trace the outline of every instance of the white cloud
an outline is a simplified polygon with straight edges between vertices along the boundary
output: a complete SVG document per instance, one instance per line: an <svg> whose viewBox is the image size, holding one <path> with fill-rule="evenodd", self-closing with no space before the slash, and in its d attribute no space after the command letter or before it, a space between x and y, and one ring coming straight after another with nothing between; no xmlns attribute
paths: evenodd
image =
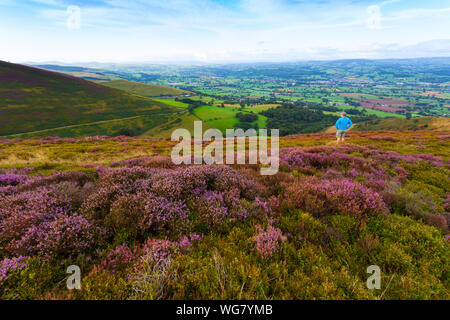
<svg viewBox="0 0 450 320"><path fill-rule="evenodd" d="M408 1L380 0L367 8L368 1L340 0L304 1L242 0L233 4L208 0L168 0L164 1L150 0L109 0L88 5L86 1L64 1L64 3L80 3L82 28L74 32L67 30L68 14L66 5L61 5L62 0L32 0L46 4L41 6L29 5L27 23L11 23L14 17L5 22L0 19L0 43L8 43L7 47L0 49L1 58L29 57L22 60L61 60L74 61L88 60L111 61L176 60L211 61L226 60L286 60L324 58L328 55L331 59L357 55L363 57L383 56L381 50L391 53L388 44L403 46L431 40L449 38L450 22L448 18L450 8L432 9L417 9Z"/></svg>
<svg viewBox="0 0 450 320"><path fill-rule="evenodd" d="M31 0L31 2L33 2L46 5L53 6L61 7L65 6L63 2L56 0Z"/></svg>
<svg viewBox="0 0 450 320"><path fill-rule="evenodd" d="M441 18L445 18L450 19L450 8L439 8L437 9L413 9L403 10L396 13L388 20L414 19L426 17Z"/></svg>

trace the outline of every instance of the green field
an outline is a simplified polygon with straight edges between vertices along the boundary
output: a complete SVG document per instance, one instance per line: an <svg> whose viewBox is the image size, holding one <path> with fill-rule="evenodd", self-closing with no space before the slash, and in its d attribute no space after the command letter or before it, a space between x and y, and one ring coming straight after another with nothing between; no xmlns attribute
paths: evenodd
<svg viewBox="0 0 450 320"><path fill-rule="evenodd" d="M178 101L177 101L173 98L153 98L153 100L161 102L166 104L169 105L176 107L183 108L187 108L188 106L188 104Z"/></svg>
<svg viewBox="0 0 450 320"><path fill-rule="evenodd" d="M342 106L337 107L344 110L352 109L363 110L365 110L367 115L374 115L381 118L405 118L405 116L400 114L386 112L377 110L367 109L368 108L365 109L361 107L354 107L342 105Z"/></svg>
<svg viewBox="0 0 450 320"><path fill-rule="evenodd" d="M187 91L160 85L155 85L138 82L129 81L125 80L114 80L112 81L101 82L102 85L113 88L125 91L129 93L136 94L142 96L148 97L171 96L177 96L185 94L190 94Z"/></svg>
<svg viewBox="0 0 450 320"><path fill-rule="evenodd" d="M238 111L238 108L231 108L225 107L223 108L215 106L203 106L195 109L194 114L204 121L209 121L222 119L227 118L233 118Z"/></svg>
<svg viewBox="0 0 450 320"><path fill-rule="evenodd" d="M170 137L173 130L180 128L184 128L193 133L193 121L202 121L203 131L212 128L218 129L224 134L226 133L226 129L233 129L234 127L239 121L236 117L237 112L249 112L246 110L250 110L253 108L246 108L242 109L239 107L223 107L211 105L205 105L194 109L194 114L189 114L188 112L182 113L177 116L172 117L167 123L162 124L147 131L142 136ZM256 122L259 128L266 128L266 117L262 115L258 115L258 119L250 124L254 125ZM269 106L262 108L255 108L254 111L261 111L266 110ZM172 101L175 103L180 103L176 101Z"/></svg>
<svg viewBox="0 0 450 320"><path fill-rule="evenodd" d="M203 106L195 109L194 112L195 115L209 125L210 127L215 128L225 133L227 129L233 129L235 124L236 124L240 121L236 117L237 112L246 112L251 108L245 108L243 109L235 107L231 107L225 106L226 107L212 106ZM257 124L260 129L266 127L266 117L258 114L258 119L250 124ZM264 109L260 109L261 111Z"/></svg>
<svg viewBox="0 0 450 320"><path fill-rule="evenodd" d="M169 121L151 129L141 135L147 137L158 137L167 138L171 137L173 131L177 129L187 129L193 136L194 132L194 121L202 121L198 117L186 113L177 117L172 117ZM202 126L203 132L208 129L212 128L209 123L202 122Z"/></svg>

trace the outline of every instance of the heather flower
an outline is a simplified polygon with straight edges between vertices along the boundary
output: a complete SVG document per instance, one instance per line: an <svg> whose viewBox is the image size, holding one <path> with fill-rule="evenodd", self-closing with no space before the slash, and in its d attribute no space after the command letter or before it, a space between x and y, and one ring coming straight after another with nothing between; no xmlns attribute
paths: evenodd
<svg viewBox="0 0 450 320"><path fill-rule="evenodd" d="M327 181L323 181L316 178L307 178L298 181L294 184L288 187L284 203L291 208L301 209L316 216L321 216L339 213L343 213L353 215L361 218L373 215L384 214L388 213L387 208L380 194L360 184L349 179L343 179Z"/></svg>
<svg viewBox="0 0 450 320"><path fill-rule="evenodd" d="M185 224L189 216L186 205L183 200L170 200L166 198L151 194L149 194L146 199L144 208L145 216L143 223L145 223L148 227L152 229L161 230L165 228L170 227L174 228L174 224Z"/></svg>
<svg viewBox="0 0 450 320"><path fill-rule="evenodd" d="M358 171L354 168L350 169L352 170L347 171L347 175L353 178L357 177L359 175Z"/></svg>
<svg viewBox="0 0 450 320"><path fill-rule="evenodd" d="M447 192L446 197L443 202L443 206L444 210L448 213L450 213L450 192Z"/></svg>
<svg viewBox="0 0 450 320"><path fill-rule="evenodd" d="M113 273L120 271L122 271L128 267L131 262L135 260L136 248L133 252L125 243L114 248L109 251L106 258L101 263L100 268L102 269L111 271Z"/></svg>
<svg viewBox="0 0 450 320"><path fill-rule="evenodd" d="M200 241L203 237L203 235L201 235L194 233L192 233L188 236L184 236L178 241L178 245L180 249L188 250L192 247L193 243L193 242Z"/></svg>
<svg viewBox="0 0 450 320"><path fill-rule="evenodd" d="M223 225L225 221L233 221L242 220L248 217L248 212L246 206L238 196L238 190L231 190L227 192L211 191L207 191L196 200L193 205L193 211L197 212L198 219L209 226L214 229L220 229Z"/></svg>
<svg viewBox="0 0 450 320"><path fill-rule="evenodd" d="M259 206L263 209L265 214L269 214L270 212L270 208L268 202L264 201L259 197L256 197L255 200L255 204Z"/></svg>
<svg viewBox="0 0 450 320"><path fill-rule="evenodd" d="M141 166L144 162L148 161L152 158L148 157L139 157L141 158L136 158L118 161L117 161L110 163L110 167L115 167L124 166L130 168L137 166Z"/></svg>
<svg viewBox="0 0 450 320"><path fill-rule="evenodd" d="M101 241L96 241L96 234L101 232L88 221L80 215L76 214L69 216L61 216L48 224L48 229L45 224L42 229L34 231L34 229L30 230L30 234L34 234L39 242L36 246L39 253L48 258L55 257L75 257L90 250L94 244L101 245ZM45 235L41 233L46 229Z"/></svg>
<svg viewBox="0 0 450 320"><path fill-rule="evenodd" d="M281 233L283 232L279 229L270 225L268 225L266 229L258 225L256 229L258 233L251 239L255 244L255 250L264 258L270 257L274 254L279 251L281 243L286 241L288 239Z"/></svg>
<svg viewBox="0 0 450 320"><path fill-rule="evenodd" d="M377 140L392 141L396 141L398 140L390 136L373 136L368 138L372 140Z"/></svg>
<svg viewBox="0 0 450 320"><path fill-rule="evenodd" d="M143 253L144 251L143 257L147 260L157 263L164 261L170 260L172 256L178 252L179 249L178 244L179 243L168 240L154 239L148 239L145 243L143 247Z"/></svg>
<svg viewBox="0 0 450 320"><path fill-rule="evenodd" d="M21 270L26 267L26 261L28 257L19 256L19 257L8 258L4 258L0 263L0 284L8 279L8 274L17 270Z"/></svg>
<svg viewBox="0 0 450 320"><path fill-rule="evenodd" d="M0 200L0 243L4 242L10 245L28 233L29 228L38 226L39 224L50 221L61 215L67 214L71 208L70 202L64 197L47 188L40 188L33 191L27 191L10 195Z"/></svg>
<svg viewBox="0 0 450 320"><path fill-rule="evenodd" d="M0 243L6 251L15 256L39 254L49 258L59 255L66 256L75 256L82 252L93 244L95 231L92 225L83 216L72 214L70 200L48 188L40 187L33 191L27 191L7 196L0 201Z"/></svg>
<svg viewBox="0 0 450 320"><path fill-rule="evenodd" d="M28 229L26 234L22 235L20 239L10 243L7 248L10 252L18 254L23 253L30 255L41 255L47 260L58 257L75 257L84 252L92 247L95 241L93 226L84 218L78 215L68 216L61 215L56 219L52 221L48 221L32 226Z"/></svg>
<svg viewBox="0 0 450 320"><path fill-rule="evenodd" d="M35 178L27 176L28 174L34 170L34 168L29 168L25 167L23 168L15 169L15 168L4 170L0 169L0 187L3 186L16 186L20 184L22 184L28 181L35 179Z"/></svg>
<svg viewBox="0 0 450 320"><path fill-rule="evenodd" d="M314 148L306 149L309 151L304 151L298 148L288 148L280 150L280 161L282 165L287 165L290 169L307 168L311 167L319 170L349 168L362 171L370 171L370 167L363 158L348 155L344 152L354 151L353 149L333 148Z"/></svg>

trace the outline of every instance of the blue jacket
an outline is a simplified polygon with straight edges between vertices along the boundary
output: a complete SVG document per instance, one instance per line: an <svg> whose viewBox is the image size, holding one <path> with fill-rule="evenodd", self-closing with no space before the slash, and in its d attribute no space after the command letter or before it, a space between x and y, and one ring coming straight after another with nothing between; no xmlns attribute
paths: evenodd
<svg viewBox="0 0 450 320"><path fill-rule="evenodd" d="M339 130L346 130L352 126L353 124L351 120L347 117L340 117L336 122L336 129Z"/></svg>

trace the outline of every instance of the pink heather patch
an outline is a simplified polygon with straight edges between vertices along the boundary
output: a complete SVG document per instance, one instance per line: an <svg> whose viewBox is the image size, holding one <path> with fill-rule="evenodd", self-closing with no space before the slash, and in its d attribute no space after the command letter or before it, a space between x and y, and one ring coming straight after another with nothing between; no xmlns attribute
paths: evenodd
<svg viewBox="0 0 450 320"><path fill-rule="evenodd" d="M271 226L272 225L267 226L266 230L262 227L258 225L256 227L258 234L253 237L252 240L255 244L255 250L264 258L270 257L274 254L279 251L281 243L286 241L287 239L282 233L281 229Z"/></svg>
<svg viewBox="0 0 450 320"><path fill-rule="evenodd" d="M5 258L1 261L0 262L0 284L8 279L8 273L18 270L21 270L26 267L26 261L29 257L18 256L20 257L14 257L10 259L9 258Z"/></svg>

